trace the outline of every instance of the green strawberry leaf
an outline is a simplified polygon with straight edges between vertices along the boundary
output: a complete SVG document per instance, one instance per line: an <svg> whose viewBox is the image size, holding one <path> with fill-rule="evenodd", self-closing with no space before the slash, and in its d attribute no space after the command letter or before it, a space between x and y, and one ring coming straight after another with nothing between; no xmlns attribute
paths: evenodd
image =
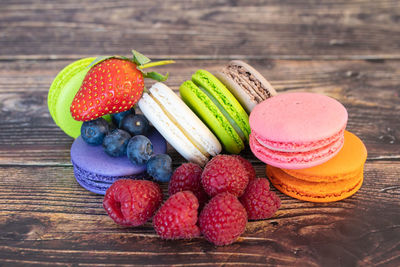
<svg viewBox="0 0 400 267"><path fill-rule="evenodd" d="M87 68L91 68L95 65L105 60L114 57L112 56L98 56L97 58L90 63L87 67Z"/></svg>
<svg viewBox="0 0 400 267"><path fill-rule="evenodd" d="M171 60L162 60L164 61L160 61L148 63L143 65L137 66L138 69L141 70L143 69L152 67L165 65L175 63L175 61Z"/></svg>
<svg viewBox="0 0 400 267"><path fill-rule="evenodd" d="M120 59L129 60L127 57L121 56L98 56L97 58L90 63L87 67L87 68L91 68L95 65L100 63L101 62L111 58L116 58Z"/></svg>
<svg viewBox="0 0 400 267"><path fill-rule="evenodd" d="M159 73L153 71L151 72L143 72L143 75L145 78L149 78L155 80L159 82L162 82L168 79L169 73L168 73L165 75L163 75Z"/></svg>
<svg viewBox="0 0 400 267"><path fill-rule="evenodd" d="M143 65L150 62L151 61L150 59L139 52L135 50L132 50L133 58L133 62L139 66Z"/></svg>

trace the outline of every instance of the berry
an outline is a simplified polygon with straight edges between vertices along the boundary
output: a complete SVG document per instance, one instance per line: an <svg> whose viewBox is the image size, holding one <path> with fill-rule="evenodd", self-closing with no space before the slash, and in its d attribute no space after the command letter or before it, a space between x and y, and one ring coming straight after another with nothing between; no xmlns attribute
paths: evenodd
<svg viewBox="0 0 400 267"><path fill-rule="evenodd" d="M187 239L200 236L200 228L196 225L198 217L198 209L199 205L196 197L191 191L182 191L184 192L179 192L173 195L162 205L153 218L153 223L156 233L163 239Z"/></svg>
<svg viewBox="0 0 400 267"><path fill-rule="evenodd" d="M162 193L160 187L155 183L150 181L142 180L121 179L113 183L106 192L103 202L103 207L111 218L118 224L128 226L138 226L143 224L151 218L162 202Z"/></svg>
<svg viewBox="0 0 400 267"><path fill-rule="evenodd" d="M172 161L171 157L165 154L159 154L151 156L146 165L147 169L147 173L156 180L162 182L168 182L170 179L172 172Z"/></svg>
<svg viewBox="0 0 400 267"><path fill-rule="evenodd" d="M205 192L201 184L201 180L202 168L198 165L194 163L184 163L175 170L172 175L169 184L168 188L168 192L170 196L180 191L190 190L197 198L199 202L200 208L208 201L208 196Z"/></svg>
<svg viewBox="0 0 400 267"><path fill-rule="evenodd" d="M103 145L105 152L109 155L113 157L117 157L121 156L126 155L126 151L127 145L131 136L126 132L120 129L117 129L106 135L103 141Z"/></svg>
<svg viewBox="0 0 400 267"><path fill-rule="evenodd" d="M115 130L116 129L118 129L118 127L116 127L114 123L110 123L109 126L109 132L111 132Z"/></svg>
<svg viewBox="0 0 400 267"><path fill-rule="evenodd" d="M132 137L129 141L127 147L127 156L128 158L132 163L137 165L146 163L153 153L153 146L150 140L145 136L141 135L139 135Z"/></svg>
<svg viewBox="0 0 400 267"><path fill-rule="evenodd" d="M106 114L126 111L132 108L140 98L142 94L144 86L144 78L142 72L137 69L137 65L130 61L117 58L109 58L93 66L86 75L79 90L75 96L71 105L70 109L73 119L80 121L86 121L95 119Z"/></svg>
<svg viewBox="0 0 400 267"><path fill-rule="evenodd" d="M281 202L278 196L274 192L270 191L269 182L266 178L257 178L249 182L245 192L239 199L245 208L247 212L249 221L250 220L266 219L273 216L275 212L280 208Z"/></svg>
<svg viewBox="0 0 400 267"><path fill-rule="evenodd" d="M129 114L131 114L135 115L135 109L133 108L126 111L118 113L112 114L111 117L113 124L117 127L119 127L120 123L125 116Z"/></svg>
<svg viewBox="0 0 400 267"><path fill-rule="evenodd" d="M208 162L203 171L201 179L202 184L204 189L209 196L214 196L219 193L228 192L238 197L242 195L247 185L249 180L248 175L245 168L239 159L235 157L228 155L217 155Z"/></svg>
<svg viewBox="0 0 400 267"><path fill-rule="evenodd" d="M91 121L84 122L81 127L81 136L82 138L87 144L92 145L101 145L105 136L109 133L109 126L107 122L104 118L98 118L98 119Z"/></svg>
<svg viewBox="0 0 400 267"><path fill-rule="evenodd" d="M84 79L81 86L75 96L70 107L70 111L73 118L78 121L87 121L92 120L107 114L127 111L135 105L141 97L144 89L144 78L151 78L158 81L163 81L167 79L168 75L164 76L156 72L151 72L147 73L143 71L144 68L174 63L173 61L166 61L154 62L147 64L152 60L132 49L133 56L132 60L125 57L111 56L99 57L91 63L91 67Z"/></svg>
<svg viewBox="0 0 400 267"><path fill-rule="evenodd" d="M250 181L256 178L256 173L254 168L250 162L246 159L238 155L230 155L237 158L241 161L241 162L245 168L248 175L249 181Z"/></svg>
<svg viewBox="0 0 400 267"><path fill-rule="evenodd" d="M145 116L141 114L134 115L132 114L127 114L122 120L119 125L119 128L123 129L129 133L133 136L138 135L145 135L149 128L149 123Z"/></svg>
<svg viewBox="0 0 400 267"><path fill-rule="evenodd" d="M247 217L246 210L235 196L227 192L225 192L217 195L211 199L201 212L199 218L199 225L201 232L207 240L218 246L227 245L232 243L244 232L247 221Z"/></svg>

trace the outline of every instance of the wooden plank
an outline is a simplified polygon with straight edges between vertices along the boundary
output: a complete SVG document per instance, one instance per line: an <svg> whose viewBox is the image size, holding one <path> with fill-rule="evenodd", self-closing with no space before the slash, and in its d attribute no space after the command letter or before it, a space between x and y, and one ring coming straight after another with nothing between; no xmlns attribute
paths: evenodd
<svg viewBox="0 0 400 267"><path fill-rule="evenodd" d="M29 58L51 59L56 58L75 58L95 54L128 54L132 47L146 54L160 57L209 58L226 58L238 55L251 58L391 58L400 58L399 50L400 38L400 5L398 0L363 0L283 1L274 0L256 1L177 1L173 0L139 1L74 0L70 1L15 1L7 0L0 3L0 59Z"/></svg>
<svg viewBox="0 0 400 267"><path fill-rule="evenodd" d="M396 129L400 128L399 90L400 86L400 61L394 60L384 61L311 61L275 60L251 60L250 63L269 79L278 92L301 90L322 93L336 98L345 105L349 113L349 121L347 129L359 135L366 144L369 152L369 159L400 159L400 133ZM47 110L47 93L51 83L57 72L71 61L12 61L10 62L0 62L0 114L2 118L0 134L0 164L11 164L70 165L69 150L72 140L61 131L53 122ZM170 78L166 83L177 91L180 84L199 68L203 68L213 72L221 68L228 61L190 60L182 60L173 65L165 66L159 70L171 72ZM169 151L177 162L181 162L182 158L170 147ZM248 149L244 154L255 160ZM147 86L151 85L152 81L148 81Z"/></svg>
<svg viewBox="0 0 400 267"><path fill-rule="evenodd" d="M202 238L185 241L163 241L158 238L149 222L143 226L135 228L121 227L115 224L106 214L102 207L102 197L86 191L75 182L71 167L1 167L0 172L0 264L32 264L69 265L78 263L83 265L104 264L152 264L186 266L194 266L218 264L254 266L258 265L335 266L376 265L397 266L400 260L400 218L398 214L400 205L399 192L400 163L391 161L367 162L365 169L365 181L360 191L350 198L340 202L323 204L302 202L278 193L282 200L282 207L272 219L249 222L245 232L236 244L225 247L214 247ZM258 176L264 176L264 164L255 164ZM161 186L166 195L166 183Z"/></svg>

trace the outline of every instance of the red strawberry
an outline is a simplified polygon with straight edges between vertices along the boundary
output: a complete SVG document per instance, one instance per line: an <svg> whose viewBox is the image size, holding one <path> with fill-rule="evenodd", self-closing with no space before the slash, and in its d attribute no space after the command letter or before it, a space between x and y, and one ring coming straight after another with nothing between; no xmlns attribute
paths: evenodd
<svg viewBox="0 0 400 267"><path fill-rule="evenodd" d="M164 61L149 63L150 59L139 53L133 50L133 60L123 57L99 57L91 64L91 68L85 78L70 107L70 111L74 119L80 121L90 121L107 114L123 112L132 108L138 101L142 95L144 87L144 78L151 78L159 81L163 81L167 79L168 75L164 76L155 72L146 73L141 70L145 68L173 63L173 61Z"/></svg>
<svg viewBox="0 0 400 267"><path fill-rule="evenodd" d="M80 121L87 121L95 119L106 114L121 112L131 109L141 97L144 86L144 78L142 73L137 68L136 64L127 60L114 58L110 58L99 63L90 69L84 80L71 105L70 109L73 119Z"/></svg>

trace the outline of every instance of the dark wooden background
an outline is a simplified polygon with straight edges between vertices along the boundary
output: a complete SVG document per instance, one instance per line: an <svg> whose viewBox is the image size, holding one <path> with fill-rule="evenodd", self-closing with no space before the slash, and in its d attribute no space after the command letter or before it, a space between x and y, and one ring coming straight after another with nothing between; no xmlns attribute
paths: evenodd
<svg viewBox="0 0 400 267"><path fill-rule="evenodd" d="M400 266L400 26L400 4L398 0L341 0L195 1L168 1L48 0L0 0L0 158L0 265L8 266L23 265L110 265L114 264L196 266L220 265L361 266ZM86 191L75 182L69 156L72 140L56 127L47 110L47 91L54 77L64 66L81 57L109 54L128 55L132 47L155 59L174 58L177 64L159 68L170 73L169 86L175 89L199 67L215 72L231 59L244 59L266 76L278 92L302 90L322 93L336 98L345 105L349 113L348 130L354 132L365 142L369 154L365 169L365 181L359 192L348 200L327 204L315 204L296 200L281 194L282 206L274 218L248 223L245 233L234 245L216 248L202 238L185 241L163 241L158 238L150 224L136 228L126 228L115 225L102 208L102 197ZM247 150L242 154L253 162L259 176L264 176L264 165ZM175 167L184 160L170 147Z"/></svg>

